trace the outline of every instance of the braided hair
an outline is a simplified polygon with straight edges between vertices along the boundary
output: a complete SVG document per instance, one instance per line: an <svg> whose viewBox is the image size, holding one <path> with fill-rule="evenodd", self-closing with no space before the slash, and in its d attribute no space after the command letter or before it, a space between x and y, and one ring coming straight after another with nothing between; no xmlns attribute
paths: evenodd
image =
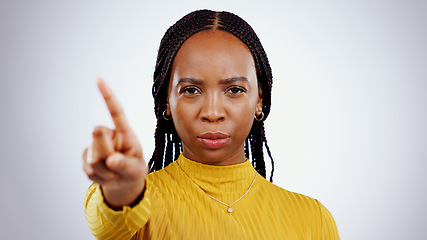
<svg viewBox="0 0 427 240"><path fill-rule="evenodd" d="M205 30L221 30L232 34L242 41L249 49L254 59L258 84L261 89L264 119L269 115L271 103L272 73L267 56L256 34L249 24L237 15L227 12L217 12L209 10L200 10L189 13L168 29L161 41L158 53L154 75L154 81L152 89L155 105L155 113L157 120L157 124L155 132L155 148L151 159L149 163L150 172L162 169L179 157L182 150L181 140L176 131L173 121L168 121L164 119L163 112L166 108L169 84L172 66L175 57L179 49L186 40L196 33ZM245 141L245 154L246 158L251 159L252 164L258 173L266 178L266 168L264 160L264 156L263 147L265 147L270 158L272 167L270 177L272 183L274 168L274 162L265 135L264 125L263 121L258 121L254 120L253 125L248 136Z"/></svg>

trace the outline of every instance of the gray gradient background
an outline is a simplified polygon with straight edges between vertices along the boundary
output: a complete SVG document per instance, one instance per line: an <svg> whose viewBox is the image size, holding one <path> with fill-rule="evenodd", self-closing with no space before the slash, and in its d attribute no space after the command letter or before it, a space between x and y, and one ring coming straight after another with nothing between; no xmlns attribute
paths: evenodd
<svg viewBox="0 0 427 240"><path fill-rule="evenodd" d="M113 126L95 83L96 78L102 76L114 89L143 145L147 160L152 152L155 123L151 93L152 76L158 45L166 29L183 15L195 9L208 8L235 12L251 24L261 39L272 65L274 77L272 113L266 123L267 135L276 164L275 183L281 187L319 199L334 215L342 239L427 239L427 162L427 81L427 1L210 1L206 3L195 1L178 4L172 1L24 1L0 1L0 132L1 165L0 170L0 239L92 239L83 215L83 196L90 183L81 168L81 153L90 142L92 128L99 124Z"/></svg>

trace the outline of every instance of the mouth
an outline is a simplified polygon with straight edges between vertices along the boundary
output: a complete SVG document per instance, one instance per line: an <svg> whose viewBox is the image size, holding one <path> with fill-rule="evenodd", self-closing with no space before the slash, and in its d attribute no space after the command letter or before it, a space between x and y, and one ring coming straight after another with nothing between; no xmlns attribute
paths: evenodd
<svg viewBox="0 0 427 240"><path fill-rule="evenodd" d="M226 144L229 141L230 137L230 136L220 132L207 132L209 133L204 133L199 136L198 135L198 140L206 147L212 149L216 149L220 148Z"/></svg>

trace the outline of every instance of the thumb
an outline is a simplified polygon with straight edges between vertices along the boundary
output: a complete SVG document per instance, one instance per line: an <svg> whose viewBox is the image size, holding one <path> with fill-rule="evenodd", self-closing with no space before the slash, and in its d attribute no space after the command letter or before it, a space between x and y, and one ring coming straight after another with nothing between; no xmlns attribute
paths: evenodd
<svg viewBox="0 0 427 240"><path fill-rule="evenodd" d="M135 180L139 179L147 174L147 168L144 163L144 162L139 159L135 157L129 157L124 155L120 153L115 152L115 153L109 155L106 160L106 164L107 168L125 178Z"/></svg>

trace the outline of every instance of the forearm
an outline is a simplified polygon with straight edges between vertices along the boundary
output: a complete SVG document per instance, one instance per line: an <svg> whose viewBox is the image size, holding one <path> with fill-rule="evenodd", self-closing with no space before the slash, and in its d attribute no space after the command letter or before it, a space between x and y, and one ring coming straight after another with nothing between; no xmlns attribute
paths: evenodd
<svg viewBox="0 0 427 240"><path fill-rule="evenodd" d="M150 215L150 204L147 198L143 198L139 203L132 208L128 206L123 207L121 211L116 211L108 207L105 203L100 188L98 184L92 184L87 191L85 198L85 214L90 230L96 239L129 239L138 231L143 231Z"/></svg>

